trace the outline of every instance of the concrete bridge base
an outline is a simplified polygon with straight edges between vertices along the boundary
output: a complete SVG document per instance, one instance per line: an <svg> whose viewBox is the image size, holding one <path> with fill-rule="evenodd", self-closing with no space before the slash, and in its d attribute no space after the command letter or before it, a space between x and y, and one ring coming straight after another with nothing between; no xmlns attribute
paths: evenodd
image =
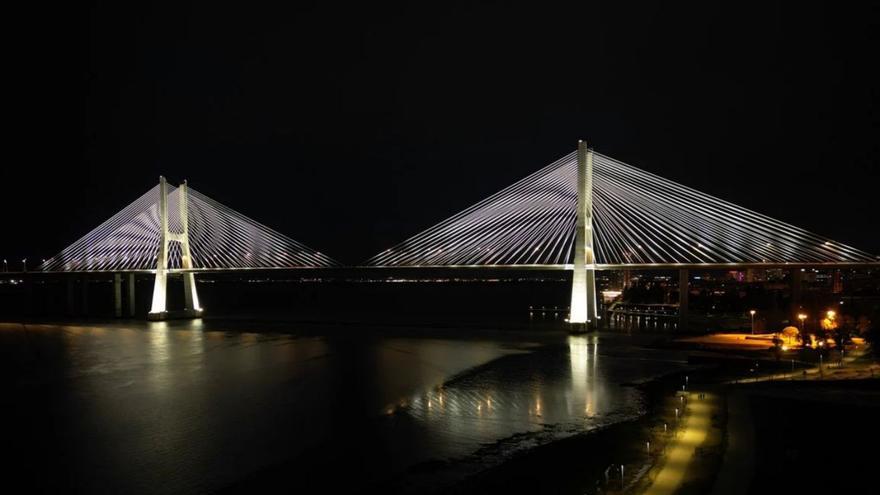
<svg viewBox="0 0 880 495"><path fill-rule="evenodd" d="M689 269L679 269L679 282L678 286L679 290L679 305L678 331L687 331L689 326L688 315L689 317L689 310L688 306L689 300Z"/></svg>
<svg viewBox="0 0 880 495"><path fill-rule="evenodd" d="M148 313L147 318L150 321L161 321L183 319L195 319L203 317L203 310L183 309L185 310L166 311L155 313Z"/></svg>

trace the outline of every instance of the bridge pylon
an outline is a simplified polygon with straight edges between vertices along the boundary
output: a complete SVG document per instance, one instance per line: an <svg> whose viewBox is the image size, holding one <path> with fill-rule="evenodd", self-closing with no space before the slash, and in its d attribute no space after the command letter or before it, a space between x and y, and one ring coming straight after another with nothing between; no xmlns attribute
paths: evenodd
<svg viewBox="0 0 880 495"><path fill-rule="evenodd" d="M174 242L180 243L181 257L181 266L184 270L193 268L189 239L188 212L188 193L186 181L178 187L179 201L179 212L181 232L170 232L168 220L167 185L165 177L160 175L159 190L158 213L160 225L160 235L159 250L156 257L156 271L151 309L147 316L149 320L161 320L170 317L167 308L167 290L169 243ZM183 272L183 277L185 300L185 308L182 315L174 316L193 317L200 317L202 312L195 283L195 274L191 272Z"/></svg>
<svg viewBox="0 0 880 495"><path fill-rule="evenodd" d="M569 323L576 325L578 329L592 330L598 328L599 318L597 308L597 303L595 279L595 263L592 209L593 169L593 152L584 140L579 140L577 154L577 202L574 251L574 264Z"/></svg>

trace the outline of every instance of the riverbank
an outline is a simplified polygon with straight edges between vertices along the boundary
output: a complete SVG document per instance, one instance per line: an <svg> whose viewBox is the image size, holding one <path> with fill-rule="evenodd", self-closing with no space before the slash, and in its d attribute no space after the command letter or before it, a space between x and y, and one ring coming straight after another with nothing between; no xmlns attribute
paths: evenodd
<svg viewBox="0 0 880 495"><path fill-rule="evenodd" d="M500 465L477 474L448 489L444 493L459 494L502 493L596 493L599 488L604 494L635 486L657 459L664 445L663 437L670 438L675 430L674 405L678 399L676 393L686 376L693 377L695 372L684 371L664 375L641 385L629 385L640 388L646 399L646 411L639 418L618 423L596 431L587 432L532 449ZM663 435L665 423L670 435ZM620 476L621 464L624 468L623 480ZM645 444L650 441L655 442L650 447Z"/></svg>
<svg viewBox="0 0 880 495"><path fill-rule="evenodd" d="M668 434L659 433L655 435L662 443L654 455L653 462L646 467L646 474L636 482L630 492L654 495L687 494L699 494L706 493L715 480L725 450L727 423L727 397L723 390L714 385L696 384L691 390L678 392L678 400L667 407L675 406L677 416L680 409L682 418L670 418L674 423L674 430Z"/></svg>
<svg viewBox="0 0 880 495"><path fill-rule="evenodd" d="M640 386L648 400L648 407L638 419L617 424L596 432L590 432L537 448L502 465L474 476L452 489L448 493L508 493L519 490L537 493L709 493L728 458L728 399L731 389L725 383L777 373L785 363L778 362L765 352L721 352L671 343L662 339L655 343L663 348L673 347L687 352L688 359L697 369L662 376ZM747 481L742 486L748 487L749 473L737 473Z"/></svg>

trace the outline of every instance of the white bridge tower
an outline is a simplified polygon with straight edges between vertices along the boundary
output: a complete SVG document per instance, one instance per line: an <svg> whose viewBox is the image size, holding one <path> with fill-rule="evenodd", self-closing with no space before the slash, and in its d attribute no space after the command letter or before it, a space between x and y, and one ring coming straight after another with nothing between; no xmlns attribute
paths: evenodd
<svg viewBox="0 0 880 495"><path fill-rule="evenodd" d="M185 270L191 270L193 266L190 249L188 222L188 191L186 181L178 187L179 214L181 229L180 233L169 232L168 219L167 186L165 177L160 176L158 210L160 225L160 240L159 251L157 255L155 279L151 309L147 317L152 320L160 320L168 318L167 302L168 252L169 242L179 242L181 246L181 268ZM184 317L199 317L202 312L195 283L195 277L192 271L184 271L183 275L185 302Z"/></svg>
<svg viewBox="0 0 880 495"><path fill-rule="evenodd" d="M588 330L596 329L598 325L598 320L595 277L594 239L592 227L593 152L587 145L586 141L580 140L578 144L577 157L577 188L578 196L577 200L575 244L574 249L574 267L569 322L573 324L584 326Z"/></svg>

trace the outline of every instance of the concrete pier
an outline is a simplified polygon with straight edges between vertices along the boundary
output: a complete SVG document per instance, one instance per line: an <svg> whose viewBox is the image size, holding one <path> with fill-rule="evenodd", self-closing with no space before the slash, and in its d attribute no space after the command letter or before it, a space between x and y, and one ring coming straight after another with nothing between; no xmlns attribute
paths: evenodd
<svg viewBox="0 0 880 495"><path fill-rule="evenodd" d="M598 328L597 299L595 281L595 259L593 249L592 214L592 191L593 153L584 141L579 141L577 155L577 185L578 195L575 233L574 262L569 320L576 332L582 329L591 330Z"/></svg>
<svg viewBox="0 0 880 495"><path fill-rule="evenodd" d="M75 298L76 282L75 277L71 276L66 276L65 284L66 286L66 313L68 316L72 316L76 314Z"/></svg>
<svg viewBox="0 0 880 495"><path fill-rule="evenodd" d="M128 312L128 317L134 317L136 312L135 287L135 274L129 273L127 276L127 290Z"/></svg>
<svg viewBox="0 0 880 495"><path fill-rule="evenodd" d="M122 274L117 273L113 275L114 295L114 315L117 319L122 317Z"/></svg>
<svg viewBox="0 0 880 495"><path fill-rule="evenodd" d="M80 280L81 282L81 303L80 314L83 316L87 316L89 313L89 281L87 276L83 275Z"/></svg>
<svg viewBox="0 0 880 495"><path fill-rule="evenodd" d="M679 312L678 331L687 331L689 326L688 318L689 278L689 269L679 269Z"/></svg>

